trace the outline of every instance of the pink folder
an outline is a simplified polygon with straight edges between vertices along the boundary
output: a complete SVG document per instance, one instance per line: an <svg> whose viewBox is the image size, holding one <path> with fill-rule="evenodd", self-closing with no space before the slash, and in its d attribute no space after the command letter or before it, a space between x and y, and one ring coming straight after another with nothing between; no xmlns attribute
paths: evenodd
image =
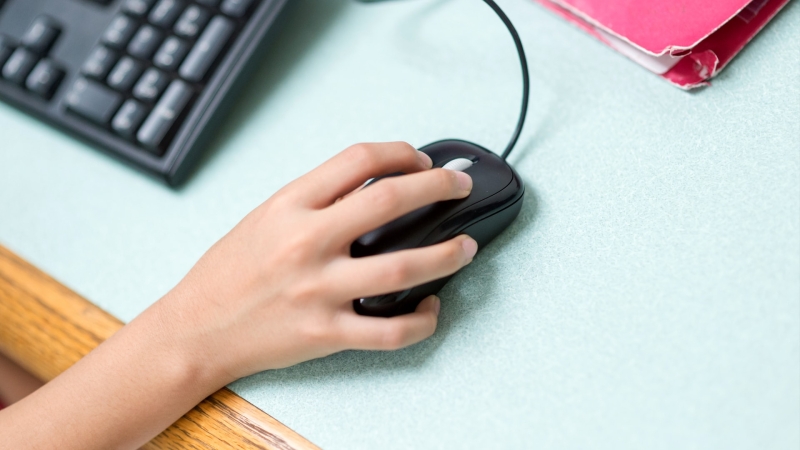
<svg viewBox="0 0 800 450"><path fill-rule="evenodd" d="M709 84L709 80L719 73L764 26L787 4L789 0L537 0L542 4L577 25L608 45L661 76L678 87L689 89Z"/></svg>

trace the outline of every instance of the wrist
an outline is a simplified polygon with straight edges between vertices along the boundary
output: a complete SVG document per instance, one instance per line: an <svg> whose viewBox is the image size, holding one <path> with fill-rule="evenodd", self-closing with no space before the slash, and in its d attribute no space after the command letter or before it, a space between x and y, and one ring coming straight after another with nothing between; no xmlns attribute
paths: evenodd
<svg viewBox="0 0 800 450"><path fill-rule="evenodd" d="M143 331L147 333L157 346L163 349L161 364L169 368L171 377L178 383L190 383L194 389L203 391L207 396L238 379L229 368L224 350L218 348L220 343L225 341L224 337L216 330L208 326L209 320L215 320L203 317L209 311L197 311L192 307L198 304L198 293L179 285L135 320L144 322Z"/></svg>
<svg viewBox="0 0 800 450"><path fill-rule="evenodd" d="M170 298L168 294L126 326L113 340L119 338L118 344L119 350L125 352L125 358L131 361L141 361L144 365L138 372L157 379L160 393L170 395L172 402L183 403L190 408L230 382L228 377L203 350L186 321L190 321L185 314L180 314L169 302Z"/></svg>

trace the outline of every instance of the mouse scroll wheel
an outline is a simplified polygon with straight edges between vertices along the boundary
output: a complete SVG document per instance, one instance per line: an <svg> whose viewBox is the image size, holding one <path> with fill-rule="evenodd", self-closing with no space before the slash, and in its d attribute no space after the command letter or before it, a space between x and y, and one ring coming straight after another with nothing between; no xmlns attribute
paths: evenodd
<svg viewBox="0 0 800 450"><path fill-rule="evenodd" d="M473 165L473 161L465 158L457 158L445 164L442 168L444 169L462 172Z"/></svg>

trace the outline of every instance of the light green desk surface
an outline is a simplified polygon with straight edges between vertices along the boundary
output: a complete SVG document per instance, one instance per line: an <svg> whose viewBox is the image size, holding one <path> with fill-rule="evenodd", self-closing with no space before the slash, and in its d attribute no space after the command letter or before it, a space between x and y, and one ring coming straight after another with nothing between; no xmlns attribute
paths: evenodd
<svg viewBox="0 0 800 450"><path fill-rule="evenodd" d="M431 340L398 353L348 352L285 370L263 373L232 385L235 391L324 448L749 449L798 449L800 435L800 6L792 2L709 88L691 94L676 89L527 0L500 1L518 25L530 56L533 90L530 120L512 161L527 183L527 197L519 220L443 290L441 328ZM119 318L130 320L174 285L210 245L270 194L348 145L360 141L406 140L419 146L444 137L466 138L498 150L506 142L517 113L520 84L515 51L503 26L481 2L420 0L367 5L341 0L294 0L280 39L224 125L198 172L183 189L175 192L4 105L0 105L0 241Z"/></svg>

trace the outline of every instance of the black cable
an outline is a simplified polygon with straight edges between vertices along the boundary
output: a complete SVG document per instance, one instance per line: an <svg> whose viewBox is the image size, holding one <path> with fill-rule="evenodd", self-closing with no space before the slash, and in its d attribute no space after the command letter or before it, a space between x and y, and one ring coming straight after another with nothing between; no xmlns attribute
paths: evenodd
<svg viewBox="0 0 800 450"><path fill-rule="evenodd" d="M522 42L516 29L513 24L501 8L492 0L484 0L485 3L493 9L506 26L512 37L516 46L521 65L523 78L523 96L520 114L515 130L510 141L501 155L502 160L506 160L516 145L523 129L528 109L530 89L530 80L527 60ZM364 2L373 1L375 0L360 0Z"/></svg>
<svg viewBox="0 0 800 450"><path fill-rule="evenodd" d="M523 82L523 94L522 105L519 119L515 130L510 141L500 157L505 161L514 148L521 134L527 114L529 100L530 86L530 82L528 66L526 57L522 43L517 31L511 21L499 6L492 0L483 0L487 5L491 7L500 18L506 26L514 40L520 60L522 68Z"/></svg>

